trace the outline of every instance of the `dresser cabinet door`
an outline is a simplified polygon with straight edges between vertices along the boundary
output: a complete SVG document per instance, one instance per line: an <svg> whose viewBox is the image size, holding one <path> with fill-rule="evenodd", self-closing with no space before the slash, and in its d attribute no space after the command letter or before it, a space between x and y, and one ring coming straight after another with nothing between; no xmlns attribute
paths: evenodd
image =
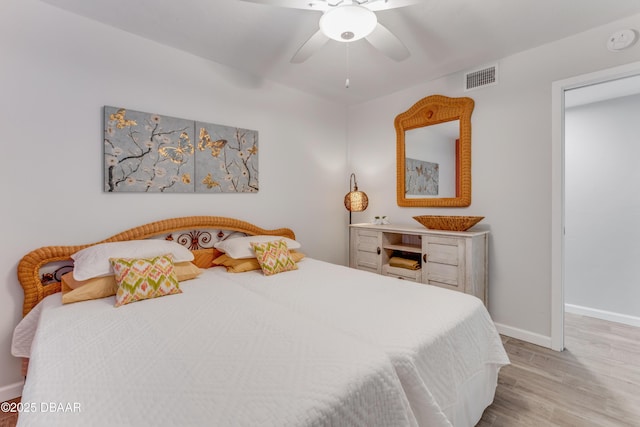
<svg viewBox="0 0 640 427"><path fill-rule="evenodd" d="M464 292L465 290L465 239L445 237L423 236L423 282L439 286Z"/></svg>
<svg viewBox="0 0 640 427"><path fill-rule="evenodd" d="M355 228L351 230L351 241L350 265L351 267L376 273L381 274L381 233L371 230Z"/></svg>

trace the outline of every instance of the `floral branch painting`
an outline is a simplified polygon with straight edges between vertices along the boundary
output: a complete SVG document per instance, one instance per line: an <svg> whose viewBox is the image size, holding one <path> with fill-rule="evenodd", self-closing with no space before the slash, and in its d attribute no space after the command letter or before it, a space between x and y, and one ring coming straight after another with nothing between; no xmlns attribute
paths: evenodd
<svg viewBox="0 0 640 427"><path fill-rule="evenodd" d="M408 195L438 195L439 191L439 167L438 163L429 162L410 158L405 158L406 169L406 173L405 177L406 183L405 193Z"/></svg>
<svg viewBox="0 0 640 427"><path fill-rule="evenodd" d="M198 132L198 137L196 167L196 191L235 192L258 192L258 135L257 131L241 129L218 125L196 122L196 128Z"/></svg>
<svg viewBox="0 0 640 427"><path fill-rule="evenodd" d="M217 193L240 192L258 192L258 131L207 123L105 106L104 111L104 162L105 192L202 192Z"/></svg>

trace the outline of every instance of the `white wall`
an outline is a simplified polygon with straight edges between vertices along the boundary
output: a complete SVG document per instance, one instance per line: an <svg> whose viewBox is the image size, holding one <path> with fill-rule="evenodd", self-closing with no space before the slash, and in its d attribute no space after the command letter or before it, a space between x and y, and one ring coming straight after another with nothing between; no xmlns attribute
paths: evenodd
<svg viewBox="0 0 640 427"><path fill-rule="evenodd" d="M640 228L637 223L640 216L640 170L638 164L640 157L640 122L637 117L640 110L640 95L633 95L566 109L565 119L565 302L597 316L602 312L607 312L611 316L618 315L622 319L628 316L635 317L640 325L640 288L638 284L640 277Z"/></svg>
<svg viewBox="0 0 640 427"><path fill-rule="evenodd" d="M387 215L394 223L417 224L411 216L426 214L447 215L480 215L486 218L476 227L490 229L489 310L502 333L547 346L551 346L551 245L551 90L553 81L640 60L640 43L623 52L614 53L606 50L606 41L610 34L622 28L637 28L640 24L640 14L632 17L499 60L499 85L464 93L462 86L463 78L461 73L448 76L349 109L349 167L357 172L360 189L369 195L368 211L354 214L353 222L367 222L375 215ZM472 162L473 198L469 208L401 208L396 205L395 158L395 133L393 122L396 115L407 110L419 99L434 94L471 97L476 101L472 119Z"/></svg>
<svg viewBox="0 0 640 427"><path fill-rule="evenodd" d="M200 215L233 216L267 228L292 227L308 256L343 264L347 257L346 225L349 219L341 199L348 190L345 108L267 81L263 81L199 58L56 9L36 0L6 0L0 3L0 108L2 159L2 229L0 265L0 401L20 394L20 362L10 355L10 339L22 312L22 291L16 279L16 267L22 255L38 246L91 243L123 230L155 220L179 216ZM259 130L260 193L256 194L107 194L102 191L102 108L105 104L143 111Z"/></svg>

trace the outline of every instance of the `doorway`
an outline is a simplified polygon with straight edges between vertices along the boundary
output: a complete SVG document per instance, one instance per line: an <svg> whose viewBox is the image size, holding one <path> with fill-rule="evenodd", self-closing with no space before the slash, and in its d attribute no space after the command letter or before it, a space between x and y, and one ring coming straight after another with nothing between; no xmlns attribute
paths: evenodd
<svg viewBox="0 0 640 427"><path fill-rule="evenodd" d="M567 246L566 235L566 164L566 149L565 132L567 123L565 123L565 109L569 91L574 91L569 98L574 100L580 96L600 96L605 98L614 96L599 89L605 88L604 83L611 82L619 82L624 79L640 75L640 62L579 76L553 83L552 91L552 232L551 239L552 243L551 252L552 260L551 315L551 345L554 350L560 351L564 349L564 331L566 263L565 251ZM598 199L594 198L594 207Z"/></svg>

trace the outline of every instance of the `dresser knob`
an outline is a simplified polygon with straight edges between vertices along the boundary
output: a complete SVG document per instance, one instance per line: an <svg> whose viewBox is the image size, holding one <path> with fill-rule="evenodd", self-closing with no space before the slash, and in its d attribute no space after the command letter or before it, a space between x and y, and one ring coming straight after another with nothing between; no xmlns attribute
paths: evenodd
<svg viewBox="0 0 640 427"><path fill-rule="evenodd" d="M427 263L427 256L426 252L423 256L423 262L426 263Z"/></svg>
<svg viewBox="0 0 640 427"><path fill-rule="evenodd" d="M377 247L377 253L379 256L381 252L381 248L379 247Z"/></svg>

